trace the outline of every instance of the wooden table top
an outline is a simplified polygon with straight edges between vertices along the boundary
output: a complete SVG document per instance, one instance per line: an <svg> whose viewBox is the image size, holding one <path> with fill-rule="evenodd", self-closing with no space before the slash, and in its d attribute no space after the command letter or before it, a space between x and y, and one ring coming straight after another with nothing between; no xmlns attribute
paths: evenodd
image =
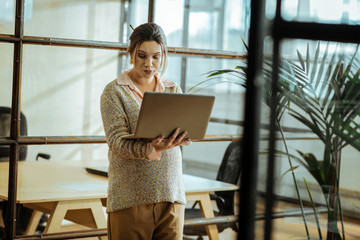
<svg viewBox="0 0 360 240"><path fill-rule="evenodd" d="M23 203L42 202L66 200L99 198L107 198L107 181L106 177L96 176L88 173L78 164L73 165L66 161L61 161L47 162L25 161L23 162L19 162L18 169L17 201ZM5 162L0 163L0 197L6 200L8 192L8 173L9 165L6 161Z"/></svg>
<svg viewBox="0 0 360 240"><path fill-rule="evenodd" d="M108 187L107 177L100 176L86 172L84 167L81 166L81 162L65 161L25 161L18 164L18 186L17 201L21 203L49 202L54 201L99 198L107 198L107 185ZM186 194L205 193L216 191L227 191L239 189L237 185L230 184L195 176L184 174L184 183ZM8 188L8 180L9 162L0 162L0 198L7 200Z"/></svg>

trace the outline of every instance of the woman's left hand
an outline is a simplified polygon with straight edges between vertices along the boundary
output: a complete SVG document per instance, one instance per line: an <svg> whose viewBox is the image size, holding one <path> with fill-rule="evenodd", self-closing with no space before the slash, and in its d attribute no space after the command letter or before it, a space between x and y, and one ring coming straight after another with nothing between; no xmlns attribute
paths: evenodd
<svg viewBox="0 0 360 240"><path fill-rule="evenodd" d="M154 147L156 152L161 152L165 150L173 148L180 145L185 144L191 141L190 139L186 138L187 132L185 131L179 135L180 129L181 128L177 128L174 132L169 138L165 139L164 136L161 136L153 140L150 144Z"/></svg>

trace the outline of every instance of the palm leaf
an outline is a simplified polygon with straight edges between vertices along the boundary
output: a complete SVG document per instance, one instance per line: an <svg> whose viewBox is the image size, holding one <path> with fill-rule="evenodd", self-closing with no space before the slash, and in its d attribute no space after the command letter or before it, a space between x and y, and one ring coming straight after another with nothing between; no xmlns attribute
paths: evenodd
<svg viewBox="0 0 360 240"><path fill-rule="evenodd" d="M324 164L324 161L319 161L313 154L309 153L304 153L300 151L297 151L302 157L304 159L299 162L308 170L308 171L318 183L321 187L325 196L329 191L329 186L331 183L331 178L328 177L330 176L328 173L330 169L326 166L334 166L332 165L328 165Z"/></svg>
<svg viewBox="0 0 360 240"><path fill-rule="evenodd" d="M350 78L348 82L345 83L344 90L344 94L343 98L344 104L344 114L347 115L350 113L354 112L356 111L352 111L353 106L356 105L353 103L359 103L360 101L360 91L357 90L360 88L360 83L359 79L360 73L360 68L353 77L348 77Z"/></svg>
<svg viewBox="0 0 360 240"><path fill-rule="evenodd" d="M327 43L326 48L324 52L318 73L317 78L315 84L315 88L319 89L318 87L322 79L323 73L324 73L325 65L328 53L328 49L329 43ZM319 42L318 48L320 48L320 44Z"/></svg>
<svg viewBox="0 0 360 240"><path fill-rule="evenodd" d="M309 44L307 44L307 48L306 61L306 74L309 75L310 71L310 60L311 62L310 58L311 60L310 53ZM311 83L312 83L311 79L310 82Z"/></svg>
<svg viewBox="0 0 360 240"><path fill-rule="evenodd" d="M284 177L287 173L295 171L299 166L294 166L292 167L283 173L281 177Z"/></svg>
<svg viewBox="0 0 360 240"><path fill-rule="evenodd" d="M324 122L323 119L321 109L318 109L316 101L315 104L312 98L306 98L306 94L302 91L296 87L297 92L296 90L292 93L290 93L286 90L281 93L288 98L291 102L297 106L314 119L316 119L320 122ZM301 116L305 118L305 114Z"/></svg>
<svg viewBox="0 0 360 240"><path fill-rule="evenodd" d="M332 109L332 103L335 103L339 97L340 93L339 88L336 84L338 80L338 76L340 71L341 71L343 64L343 62L341 58L340 58L335 66L334 70L332 73L332 75L329 80L329 84L327 86L327 90L325 95L322 99L322 107L327 113L324 115L328 116L327 105L329 103L330 103L328 109Z"/></svg>
<svg viewBox="0 0 360 240"><path fill-rule="evenodd" d="M321 79L321 81L319 81L323 84L317 89L320 89L319 96L322 96L323 94L323 90L326 90L328 85L328 87L330 87L328 83L328 78L329 80L332 72L333 65L336 60L336 56L337 56L336 50L334 54L332 54L332 55L328 65L327 70Z"/></svg>
<svg viewBox="0 0 360 240"><path fill-rule="evenodd" d="M335 134L341 138L346 144L339 147L341 148L347 146L345 145L350 145L352 146L359 151L360 151L360 124L352 120L346 123L344 123L342 119L337 116L332 117L336 123L341 126L341 130L340 128L335 128L333 129Z"/></svg>
<svg viewBox="0 0 360 240"><path fill-rule="evenodd" d="M290 113L291 117L292 116L300 122L302 123L310 129L324 142L325 140L323 133L320 128L319 128L317 124L315 124L307 119L307 118L302 117L301 115L297 115L293 113Z"/></svg>
<svg viewBox="0 0 360 240"><path fill-rule="evenodd" d="M313 63L310 77L311 82L309 83L313 84L315 79L315 75L318 71L318 62L320 50L320 43L319 41L318 46L315 53L314 60L314 65Z"/></svg>
<svg viewBox="0 0 360 240"><path fill-rule="evenodd" d="M314 213L316 223L318 231L319 237L319 239L322 239L321 229L320 224L318 219L318 215L316 210L316 206L313 200L313 198L311 194L309 186L305 178L303 178L305 184L307 189L308 194L310 198L310 202L311 202Z"/></svg>
<svg viewBox="0 0 360 240"><path fill-rule="evenodd" d="M306 73L306 70L304 61L299 51L297 50L298 59L301 65L303 71Z"/></svg>
<svg viewBox="0 0 360 240"><path fill-rule="evenodd" d="M245 47L247 51L248 52L249 52L249 48L243 38L242 37L242 42Z"/></svg>
<svg viewBox="0 0 360 240"><path fill-rule="evenodd" d="M208 78L209 78L219 75L226 73L233 73L242 74L241 72L234 70L230 69L227 69L223 70L219 70L212 72L209 76L208 74Z"/></svg>
<svg viewBox="0 0 360 240"><path fill-rule="evenodd" d="M228 83L238 85L244 87L245 87L244 83L242 83L236 80L230 81L232 80L223 79L217 80L219 79L211 79L215 81L204 81L191 88L186 92L189 93L195 93L208 88L211 86L212 86L224 83ZM201 84L201 88L200 86Z"/></svg>

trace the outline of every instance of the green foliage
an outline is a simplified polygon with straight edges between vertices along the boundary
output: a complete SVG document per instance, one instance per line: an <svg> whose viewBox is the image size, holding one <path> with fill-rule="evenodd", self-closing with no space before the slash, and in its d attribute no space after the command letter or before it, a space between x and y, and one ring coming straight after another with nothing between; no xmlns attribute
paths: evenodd
<svg viewBox="0 0 360 240"><path fill-rule="evenodd" d="M276 117L279 124L285 110L300 123L312 131L324 143L324 152L321 160L317 159L314 154L297 151L300 157L290 154L287 150L285 139L286 152L276 152L288 156L292 174L297 167L292 167L290 159L294 159L304 166L319 184L325 197L329 212L329 224L336 220L336 207L339 206L342 217L340 199L334 202L335 196L339 197L339 172L336 168L340 165L341 150L346 146L351 146L360 152L360 63L358 55L358 46L350 57L340 51L338 46L330 55L329 44L320 56L320 42L312 57L308 45L305 57L297 50L298 61L292 61L280 58L279 65L278 83L275 91L271 88L273 60L272 56L264 56L264 65L263 72L264 85L263 100L269 107L271 98L276 98L277 102L276 111ZM209 72L208 79L193 88L197 88L209 82L213 85L225 80L219 76L224 75L235 77L230 82L246 87L247 75L246 59L243 65L232 69L218 70ZM333 234L333 239L341 239L337 229L329 225L328 235ZM294 177L294 182L297 190L296 181ZM281 132L282 127L278 126Z"/></svg>

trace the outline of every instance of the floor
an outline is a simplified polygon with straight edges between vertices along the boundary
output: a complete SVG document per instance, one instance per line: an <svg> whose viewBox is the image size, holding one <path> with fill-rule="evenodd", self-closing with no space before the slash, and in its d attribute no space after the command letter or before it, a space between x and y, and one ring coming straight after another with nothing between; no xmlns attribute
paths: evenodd
<svg viewBox="0 0 360 240"><path fill-rule="evenodd" d="M296 240L307 239L306 232L303 221L301 217L288 217L284 218L273 220L273 234L272 239L279 240L277 239ZM346 219L344 224L346 240L360 240L360 220ZM306 218L308 226L309 231L310 239L320 239L317 227L316 226L314 216L310 216ZM220 233L220 240L233 240L237 239L237 233L229 229L224 231L225 232ZM257 221L255 227L255 239L263 239L264 221ZM326 215L319 216L321 229L322 239L326 239ZM293 208L297 208L298 206L294 204L283 202L277 202L276 210L286 209ZM63 226L63 231L69 231L78 230L83 228L77 225L72 224L68 224ZM263 211L264 207L263 201L259 200L258 205L258 211ZM82 239L93 240L98 238L84 238ZM188 239L196 239L194 236ZM203 238L206 240L209 238L205 237Z"/></svg>
<svg viewBox="0 0 360 240"><path fill-rule="evenodd" d="M306 231L302 217L287 217L279 219L273 221L273 234L272 239L285 239L289 240L294 239L298 240L303 239L308 239L307 236ZM327 215L322 213L319 217L319 222L321 233L322 238L319 237L319 232L316 223L314 215L310 215L306 217L306 220L308 228L310 239L326 239L327 221ZM346 240L351 240L360 239L360 220L350 219L345 219L344 224L345 234ZM256 226L255 235L256 233L255 239L263 239L264 229L264 221L257 221ZM278 202L277 205L276 210L286 209L293 208L298 208L298 205L288 203L284 202ZM263 205L260 201L258 209L260 210L263 206ZM339 225L339 229L341 232L341 226Z"/></svg>

